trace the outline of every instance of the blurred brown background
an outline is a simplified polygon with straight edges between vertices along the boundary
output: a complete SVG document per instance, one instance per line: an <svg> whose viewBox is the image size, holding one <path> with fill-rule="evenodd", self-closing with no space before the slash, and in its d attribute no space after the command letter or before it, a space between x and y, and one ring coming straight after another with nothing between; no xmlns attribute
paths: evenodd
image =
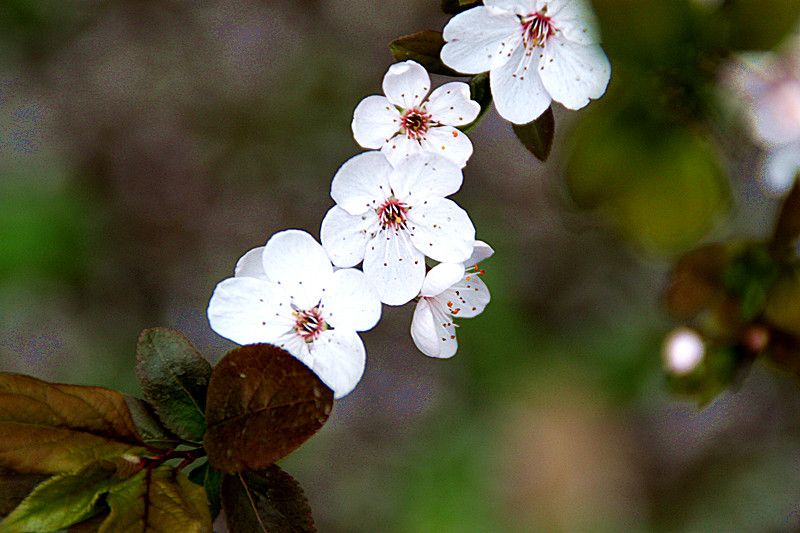
<svg viewBox="0 0 800 533"><path fill-rule="evenodd" d="M298 227L318 236L321 219L331 206L329 183L340 164L360 151L350 132L351 113L363 96L380 93L381 78L392 60L386 44L396 37L425 29L441 29L448 20L435 1L175 1L4 0L0 7L0 369L62 382L102 385L138 395L133 367L136 339L144 327L167 326L181 329L213 363L234 345L211 332L204 312L215 284L232 274L237 258L279 230ZM571 153L570 130L585 114L556 107L557 134L554 155L544 165L533 158L492 110L470 136L476 150L465 170L464 188L452 198L469 212L481 238L495 247L496 255L482 265L494 300L481 317L460 322L458 354L450 361L429 360L415 349L408 333L413 307L385 308L381 323L363 336L368 352L367 372L355 392L338 402L324 430L282 464L307 490L320 532L795 532L800 530L800 391L789 378L757 366L737 394L726 393L704 410L665 393L658 345L668 326L658 301L670 257L631 244L602 218L573 206L562 177ZM742 180L754 167L755 150L732 138L739 158L728 160L724 147L714 152L733 179L728 215L717 214L710 238L737 232L766 235L775 205ZM616 2L598 2L600 21L614 20ZM624 29L602 26L611 43Z"/></svg>

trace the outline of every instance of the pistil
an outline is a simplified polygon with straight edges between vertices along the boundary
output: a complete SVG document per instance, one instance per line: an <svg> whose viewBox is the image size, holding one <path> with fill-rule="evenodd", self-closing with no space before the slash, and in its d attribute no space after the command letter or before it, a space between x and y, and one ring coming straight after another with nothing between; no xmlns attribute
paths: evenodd
<svg viewBox="0 0 800 533"><path fill-rule="evenodd" d="M522 25L523 39L526 48L530 48L538 46L544 46L548 38L555 34L555 29L550 18L545 15L544 12L537 12L524 17L520 17Z"/></svg>
<svg viewBox="0 0 800 533"><path fill-rule="evenodd" d="M404 228L406 223L407 217L408 205L398 200L392 196L383 203L376 211L381 225L383 229L391 228L396 230Z"/></svg>
<svg viewBox="0 0 800 533"><path fill-rule="evenodd" d="M307 311L293 311L296 318L294 329L297 334L301 336L306 343L311 343L318 337L321 332L329 328L319 311L319 305Z"/></svg>
<svg viewBox="0 0 800 533"><path fill-rule="evenodd" d="M423 110L416 109L412 109L405 112L401 118L401 126L409 138L416 140L420 140L428 130L431 116Z"/></svg>

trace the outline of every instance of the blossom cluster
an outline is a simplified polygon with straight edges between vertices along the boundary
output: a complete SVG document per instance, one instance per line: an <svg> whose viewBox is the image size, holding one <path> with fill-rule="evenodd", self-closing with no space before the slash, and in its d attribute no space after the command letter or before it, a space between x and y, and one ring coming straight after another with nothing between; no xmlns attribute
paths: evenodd
<svg viewBox="0 0 800 533"><path fill-rule="evenodd" d="M282 347L313 370L339 399L353 390L363 374L367 354L358 333L372 328L380 320L382 304L397 306L417 301L409 332L419 350L430 357L449 358L457 351L455 318L471 318L481 313L491 299L477 263L493 254L492 247L476 239L476 231L467 212L449 198L461 188L464 168L473 152L473 145L461 129L477 120L482 107L471 98L470 84L459 81L446 83L434 89L426 69L412 59L391 65L382 82L383 95L368 96L355 107L351 130L356 142L366 151L347 160L333 176L330 193L335 204L322 219L319 242L307 232L291 229L274 234L264 246L248 251L237 263L234 277L219 282L209 302L208 315L212 330L239 344L267 342ZM598 45L591 12L579 0L485 0L485 6L474 7L454 17L445 28L441 61L465 74L490 72L491 88L499 114L513 123L527 123L537 118L555 100L575 110L604 93L611 68Z"/></svg>

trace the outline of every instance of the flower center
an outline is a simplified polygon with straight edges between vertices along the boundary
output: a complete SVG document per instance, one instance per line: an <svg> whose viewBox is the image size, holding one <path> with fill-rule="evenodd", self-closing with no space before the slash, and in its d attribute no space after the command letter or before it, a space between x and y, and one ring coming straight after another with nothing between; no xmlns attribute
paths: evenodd
<svg viewBox="0 0 800 533"><path fill-rule="evenodd" d="M556 33L550 17L545 16L546 10L543 10L524 17L520 15L520 20L522 25L523 41L526 48L540 46L544 46L548 38Z"/></svg>
<svg viewBox="0 0 800 533"><path fill-rule="evenodd" d="M381 225L383 229L391 228L397 230L405 227L407 218L408 205L398 200L393 195L376 210Z"/></svg>
<svg viewBox="0 0 800 533"><path fill-rule="evenodd" d="M319 305L309 310L303 311L297 310L293 312L295 319L294 331L303 338L306 343L312 343L319 335L323 331L330 328L324 320L319 310Z"/></svg>
<svg viewBox="0 0 800 533"><path fill-rule="evenodd" d="M407 136L412 139L418 140L427 132L431 115L424 111L416 109L412 109L405 112L405 113L401 118L401 126L405 131Z"/></svg>

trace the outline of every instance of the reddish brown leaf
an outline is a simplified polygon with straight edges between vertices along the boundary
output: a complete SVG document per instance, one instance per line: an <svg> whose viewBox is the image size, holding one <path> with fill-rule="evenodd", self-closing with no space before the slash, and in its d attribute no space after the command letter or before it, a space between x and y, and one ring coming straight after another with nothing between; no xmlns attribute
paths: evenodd
<svg viewBox="0 0 800 533"><path fill-rule="evenodd" d="M521 125L516 124L512 124L512 128L515 134L524 147L540 161L545 162L549 157L552 147L555 131L555 122L552 107L548 107L548 109L540 116L530 123Z"/></svg>
<svg viewBox="0 0 800 533"><path fill-rule="evenodd" d="M94 460L131 454L140 456L144 451L122 394L105 388L52 384L28 376L0 373L0 464L21 473L34 473L49 474L74 470Z"/></svg>
<svg viewBox="0 0 800 533"><path fill-rule="evenodd" d="M228 353L215 368L209 384L206 416L208 428L204 440L209 462L217 470L228 473L263 469L293 451L314 434L327 419L333 404L333 392L308 368L284 350L268 344L255 344L241 347Z"/></svg>
<svg viewBox="0 0 800 533"><path fill-rule="evenodd" d="M425 30L413 34L397 38L388 45L395 60L399 62L409 60L413 60L423 66L429 73L447 76L458 76L462 75L443 64L440 58L440 52L445 43L441 32L432 30Z"/></svg>
<svg viewBox="0 0 800 533"><path fill-rule="evenodd" d="M228 527L230 531L245 531L271 533L312 533L316 531L310 507L302 489L295 479L275 465L271 465L262 471L241 473L236 475L226 475L223 479L222 501Z"/></svg>

